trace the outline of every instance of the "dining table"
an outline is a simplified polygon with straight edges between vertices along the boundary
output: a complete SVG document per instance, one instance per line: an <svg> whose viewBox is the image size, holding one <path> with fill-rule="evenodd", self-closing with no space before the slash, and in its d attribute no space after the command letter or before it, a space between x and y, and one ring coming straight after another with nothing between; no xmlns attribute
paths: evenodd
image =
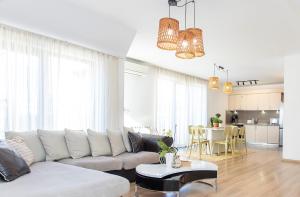
<svg viewBox="0 0 300 197"><path fill-rule="evenodd" d="M205 129L207 141L208 139L210 143L210 148L212 152L211 154L217 154L218 152L218 147L213 147L214 142L217 141L221 141L225 140L225 135L224 133L225 127L209 127L205 128ZM225 146L220 146L219 148L220 152L225 152Z"/></svg>

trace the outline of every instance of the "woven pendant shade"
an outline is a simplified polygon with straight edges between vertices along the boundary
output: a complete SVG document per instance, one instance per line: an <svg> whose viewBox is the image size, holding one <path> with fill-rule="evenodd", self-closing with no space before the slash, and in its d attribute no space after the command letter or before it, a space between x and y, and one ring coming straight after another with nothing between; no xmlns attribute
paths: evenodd
<svg viewBox="0 0 300 197"><path fill-rule="evenodd" d="M226 82L224 83L223 92L226 94L231 94L233 91L233 84L230 82Z"/></svg>
<svg viewBox="0 0 300 197"><path fill-rule="evenodd" d="M176 55L178 58L187 59L191 59L195 57L195 50L193 46L193 33L192 33L189 31L180 31L179 34L178 42L177 44Z"/></svg>
<svg viewBox="0 0 300 197"><path fill-rule="evenodd" d="M195 49L195 56L197 57L201 57L205 55L203 44L202 30L198 28L190 28L186 30L192 32L194 36L193 40L193 44Z"/></svg>
<svg viewBox="0 0 300 197"><path fill-rule="evenodd" d="M158 38L157 45L160 49L169 50L176 50L177 46L178 37L179 31L179 21L175 19L171 18L162 18L161 20L160 18L159 27Z"/></svg>
<svg viewBox="0 0 300 197"><path fill-rule="evenodd" d="M208 85L210 89L217 90L219 89L219 78L215 76L213 77L209 77L209 81Z"/></svg>

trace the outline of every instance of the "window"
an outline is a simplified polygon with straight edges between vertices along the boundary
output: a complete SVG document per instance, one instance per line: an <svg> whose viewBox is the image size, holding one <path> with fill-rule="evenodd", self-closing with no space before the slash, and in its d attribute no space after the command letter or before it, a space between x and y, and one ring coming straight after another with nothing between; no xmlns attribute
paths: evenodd
<svg viewBox="0 0 300 197"><path fill-rule="evenodd" d="M118 58L102 54L98 52L60 41L26 32L5 26L0 26L0 132L0 138L3 138L3 131L12 130L34 130L38 128L45 129L62 129L66 128L79 129L84 129L91 128L103 131L108 127L107 123L110 119L107 109L111 106L119 106L109 97L108 92L113 96L119 95L112 92L119 92L118 88L113 83L111 78L116 79L118 72L119 61ZM114 88L110 88L110 85L114 85Z"/></svg>

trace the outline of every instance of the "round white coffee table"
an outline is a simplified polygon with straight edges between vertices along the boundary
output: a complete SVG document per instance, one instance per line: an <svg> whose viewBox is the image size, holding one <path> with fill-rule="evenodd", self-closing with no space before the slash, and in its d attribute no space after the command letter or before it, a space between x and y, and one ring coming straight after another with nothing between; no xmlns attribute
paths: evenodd
<svg viewBox="0 0 300 197"><path fill-rule="evenodd" d="M172 168L168 167L164 164L141 164L136 167L136 179L135 196L138 196L138 189L139 187L144 189L163 192L176 192L179 197L179 192L180 188L189 183L196 182L206 184L211 186L217 190L217 174L218 168L216 164L210 162L197 160L198 161L191 161L190 164L180 168ZM215 183L214 185L206 182L200 181L204 179L214 179Z"/></svg>

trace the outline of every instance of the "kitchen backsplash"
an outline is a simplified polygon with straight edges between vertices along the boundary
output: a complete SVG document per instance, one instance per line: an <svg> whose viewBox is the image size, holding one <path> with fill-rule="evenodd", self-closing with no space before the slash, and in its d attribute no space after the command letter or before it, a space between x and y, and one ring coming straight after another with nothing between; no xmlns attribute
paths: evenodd
<svg viewBox="0 0 300 197"><path fill-rule="evenodd" d="M238 123L247 123L247 120L252 120L253 118L256 120L258 120L258 123L263 124L268 124L270 123L270 119L273 118L279 119L279 112L275 110L265 110L263 114L263 111L259 110L260 111L235 111L238 113L236 114L238 117ZM226 111L226 124L231 124L232 122L232 118L234 115L235 114L234 111Z"/></svg>

